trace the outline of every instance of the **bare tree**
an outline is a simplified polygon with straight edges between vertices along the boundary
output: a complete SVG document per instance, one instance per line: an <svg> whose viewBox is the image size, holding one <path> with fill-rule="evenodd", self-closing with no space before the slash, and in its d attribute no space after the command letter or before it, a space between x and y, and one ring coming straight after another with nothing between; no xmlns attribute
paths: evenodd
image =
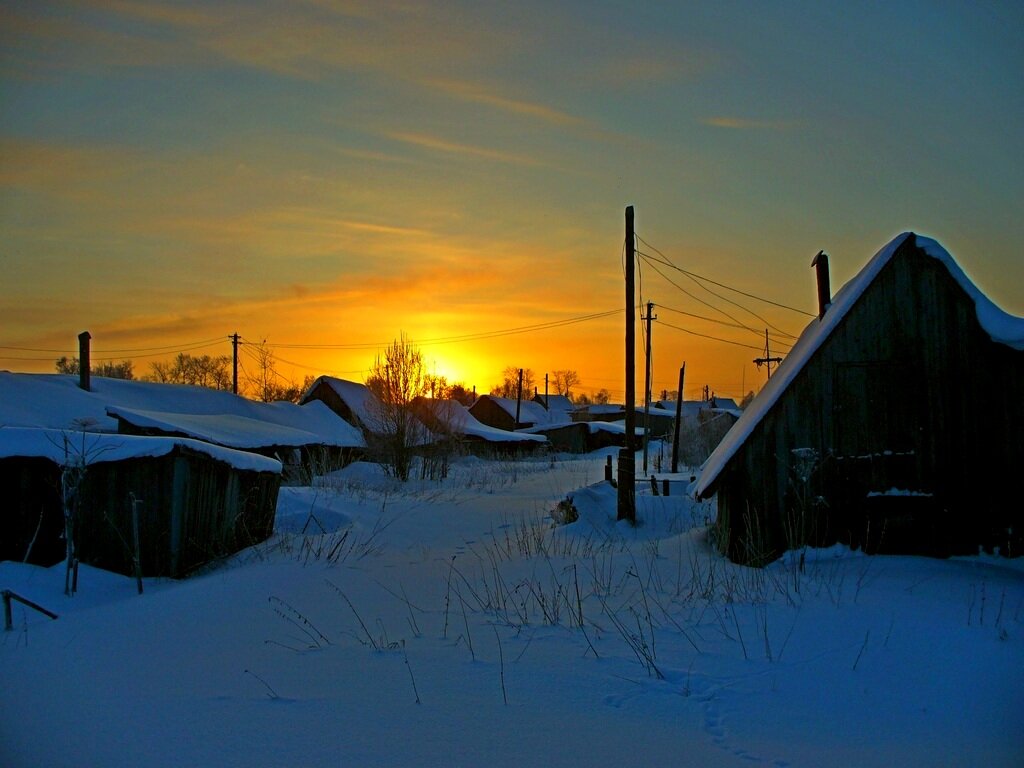
<svg viewBox="0 0 1024 768"><path fill-rule="evenodd" d="M554 370L551 378L556 394L564 396L571 399L571 389L580 383L580 378L578 373L574 370L567 370Z"/></svg>
<svg viewBox="0 0 1024 768"><path fill-rule="evenodd" d="M92 376L130 380L134 379L133 364L131 360L118 361L120 362L102 361L90 368ZM55 361L55 367L58 373L76 375L80 373L81 367L79 358L63 356Z"/></svg>
<svg viewBox="0 0 1024 768"><path fill-rule="evenodd" d="M408 480L416 447L425 442L428 435L425 427L413 412L412 405L415 398L424 396L430 391L422 355L404 333L381 354L377 356L365 384L379 402L374 408L379 412L372 414L375 424L370 425L374 434L371 438L372 447L378 454L378 460L386 470L402 481Z"/></svg>
<svg viewBox="0 0 1024 768"><path fill-rule="evenodd" d="M532 398L535 379L534 372L527 368L521 369L515 366L507 366L503 372L503 381L492 388L490 395L512 399L517 397L519 382L519 371L523 371L522 391L524 399Z"/></svg>
<svg viewBox="0 0 1024 768"><path fill-rule="evenodd" d="M231 391L232 387L232 362L229 356L212 357L208 355L194 356L180 352L171 362L155 362L151 364L151 373L143 379L157 382L203 386L214 389Z"/></svg>
<svg viewBox="0 0 1024 768"><path fill-rule="evenodd" d="M277 369L277 358L265 340L257 344L247 343L242 348L255 366L244 366L247 384L247 395L252 399L264 402L286 401L298 402L315 379L311 376L307 376L301 385L283 376Z"/></svg>

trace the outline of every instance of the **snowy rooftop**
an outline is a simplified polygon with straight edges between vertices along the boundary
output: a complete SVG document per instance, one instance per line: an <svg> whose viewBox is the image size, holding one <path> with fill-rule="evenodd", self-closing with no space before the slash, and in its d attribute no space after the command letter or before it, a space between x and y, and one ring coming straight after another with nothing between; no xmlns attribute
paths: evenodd
<svg viewBox="0 0 1024 768"><path fill-rule="evenodd" d="M148 415L152 426L158 421L183 427L174 431L237 448L311 444L350 447L364 446L361 434L320 403L299 406L289 402L264 403L252 401L231 393L202 387L92 377L89 392L78 387L78 376L55 374L32 374L0 372L0 425L57 429L76 429L84 427L90 431L116 432L118 422L107 410Z"/></svg>
<svg viewBox="0 0 1024 768"><path fill-rule="evenodd" d="M477 420L463 404L453 400L435 400L425 399L421 402L428 408L455 433L482 439L489 442L507 442L540 443L547 441L541 436L511 432L486 425Z"/></svg>
<svg viewBox="0 0 1024 768"><path fill-rule="evenodd" d="M708 459L693 489L699 498L705 495L724 467L793 380L842 320L907 238L915 237L917 246L930 256L940 261L974 302L979 323L994 341L1024 351L1024 319L1010 315L998 307L975 286L947 251L935 240L906 232L896 237L875 254L865 267L836 293L823 317L812 319L777 370Z"/></svg>
<svg viewBox="0 0 1024 768"><path fill-rule="evenodd" d="M550 425L568 423L571 419L568 412L560 409L547 410L540 404L532 400L525 400L519 401L519 422L524 424L543 425ZM517 409L517 399L487 395L490 399L510 416L515 419Z"/></svg>
<svg viewBox="0 0 1024 768"><path fill-rule="evenodd" d="M365 384L328 376L322 376L314 382L309 391L313 391L321 382L330 387L348 407L356 418L370 431L377 431L375 425L379 424L381 417L382 407L378 399Z"/></svg>
<svg viewBox="0 0 1024 768"><path fill-rule="evenodd" d="M179 446L207 455L216 460L242 470L281 473L281 464L277 460L254 454L186 438L132 436L47 429L11 427L0 427L0 459L16 457L45 458L61 465L69 455L85 459L87 463L100 463L147 457L165 456Z"/></svg>
<svg viewBox="0 0 1024 768"><path fill-rule="evenodd" d="M356 447L364 444L362 436L357 429L335 415L322 403L316 401L304 407L314 411L323 409L324 413L320 414L319 430L315 432L234 414L219 414L215 415L168 413L110 406L106 413L139 428L159 430L238 449L324 445L335 447Z"/></svg>

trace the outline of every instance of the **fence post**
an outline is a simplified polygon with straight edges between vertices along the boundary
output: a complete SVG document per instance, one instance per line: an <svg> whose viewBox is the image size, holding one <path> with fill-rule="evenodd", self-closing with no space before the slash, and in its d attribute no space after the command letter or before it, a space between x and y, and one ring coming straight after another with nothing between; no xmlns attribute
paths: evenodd
<svg viewBox="0 0 1024 768"><path fill-rule="evenodd" d="M604 470L604 477L605 481L611 482L613 478L612 459L611 455L606 456L606 462Z"/></svg>

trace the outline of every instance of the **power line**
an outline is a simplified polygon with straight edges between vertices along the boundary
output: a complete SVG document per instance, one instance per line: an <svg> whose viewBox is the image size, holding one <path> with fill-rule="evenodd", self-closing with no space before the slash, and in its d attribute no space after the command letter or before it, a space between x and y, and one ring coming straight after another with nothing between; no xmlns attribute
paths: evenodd
<svg viewBox="0 0 1024 768"><path fill-rule="evenodd" d="M717 298L730 304L750 314L779 333L793 339L798 337L779 328L762 316L746 307L711 290L683 270L678 270L701 288ZM692 298L722 313L748 330L760 335L760 332L743 323L720 308L703 301L684 289L661 272L654 265L661 262L642 252L638 252L641 259L647 261L665 280L669 282Z"/></svg>
<svg viewBox="0 0 1024 768"><path fill-rule="evenodd" d="M686 275L692 279L701 280L750 298L784 309L811 317L816 317L813 313L749 293L683 269L677 266L662 252L639 236L636 238L649 247L663 259L661 263Z"/></svg>
<svg viewBox="0 0 1024 768"><path fill-rule="evenodd" d="M740 327L760 336L761 332L743 323L732 315L718 307L698 297L681 286L663 273L655 265L657 262L648 259L641 253L641 259L647 260L650 266L664 279L679 290L691 298L713 310L720 313L734 322Z"/></svg>
<svg viewBox="0 0 1024 768"><path fill-rule="evenodd" d="M721 320L680 310L659 303L659 308L682 315L732 328L744 328L746 327L732 323L727 323ZM775 338L776 343L783 346L791 347L792 346Z"/></svg>
<svg viewBox="0 0 1024 768"><path fill-rule="evenodd" d="M159 348L143 348L147 349L162 349L166 351L154 352L146 354L133 354L132 358L143 358L162 357L175 352L180 353L192 352L218 345L223 341L219 338L210 342L197 342L191 345L175 346ZM0 360L10 360L40 362L53 362L52 356L40 357L12 356L3 356ZM122 361L122 356L113 356L106 353L90 355L92 361L100 362ZM60 354L64 356L77 354L78 350L71 351L67 350L49 350L53 354ZM0 347L0 349L20 349L12 347ZM33 351L46 352L47 350L31 350Z"/></svg>
<svg viewBox="0 0 1024 768"><path fill-rule="evenodd" d="M761 352L763 348L752 345L721 338L697 332L659 320L658 324L686 333L696 336L755 350Z"/></svg>
<svg viewBox="0 0 1024 768"><path fill-rule="evenodd" d="M221 341L221 337L190 342L184 342L172 345L152 347L115 349L103 349L104 354L139 352L153 352L178 351L184 348L199 345L206 345ZM75 354L78 350L38 348L32 348L0 345L0 349L7 350L55 354Z"/></svg>

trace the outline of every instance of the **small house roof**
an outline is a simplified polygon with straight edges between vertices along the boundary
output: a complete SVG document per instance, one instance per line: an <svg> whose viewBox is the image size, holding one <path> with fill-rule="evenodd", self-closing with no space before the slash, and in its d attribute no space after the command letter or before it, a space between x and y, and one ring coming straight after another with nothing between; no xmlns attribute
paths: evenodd
<svg viewBox="0 0 1024 768"><path fill-rule="evenodd" d="M318 411L322 408L325 412L320 414L316 432L295 426L290 426L236 414L179 414L108 406L107 413L138 428L158 430L167 433L177 434L231 448L242 449L320 445L335 447L361 447L366 443L357 429L335 415L318 400L306 406L311 411Z"/></svg>
<svg viewBox="0 0 1024 768"><path fill-rule="evenodd" d="M976 287L946 250L935 240L906 231L893 239L875 254L865 267L838 291L822 317L812 319L773 376L743 412L739 419L708 459L694 487L695 494L700 497L707 493L725 466L811 358L839 324L897 251L908 239L927 255L941 262L974 303L979 323L992 340L1018 350L1024 350L1024 319L1007 313L997 306Z"/></svg>
<svg viewBox="0 0 1024 768"><path fill-rule="evenodd" d="M541 436L526 434L504 430L486 425L476 419L462 403L454 400L435 400L423 398L420 402L422 406L428 409L454 433L478 438L489 442L502 443L507 442L542 443L546 440Z"/></svg>
<svg viewBox="0 0 1024 768"><path fill-rule="evenodd" d="M380 401L365 384L329 376L321 376L310 387L310 392L316 389L321 383L329 387L348 407L363 426L372 432L377 431L376 426L380 423L382 408ZM310 397L308 392L304 401Z"/></svg>
<svg viewBox="0 0 1024 768"><path fill-rule="evenodd" d="M0 425L52 429L84 429L97 432L116 432L118 414L176 423L182 428L175 431L200 437L202 432L218 434L225 439L214 441L237 448L313 444L360 448L364 443L361 435L321 404L296 405L290 402L261 403L228 392L195 386L92 377L90 392L80 388L78 377L73 375L0 372ZM280 437L286 434L291 436L290 443L266 442L271 437ZM308 440L298 443L299 433L308 433Z"/></svg>
<svg viewBox="0 0 1024 768"><path fill-rule="evenodd" d="M34 428L0 427L0 459L19 457L43 458L62 465L68 457L83 458L89 463L104 463L144 457L161 457L180 447L203 454L237 469L260 472L281 473L282 466L279 461L256 454L227 448L188 438L166 437L152 437Z"/></svg>
<svg viewBox="0 0 1024 768"><path fill-rule="evenodd" d="M519 402L519 422L533 424L550 424L568 421L570 420L567 414L560 412L550 412L537 402L524 399ZM478 399L488 398L514 419L517 412L517 400L490 395L483 395Z"/></svg>

